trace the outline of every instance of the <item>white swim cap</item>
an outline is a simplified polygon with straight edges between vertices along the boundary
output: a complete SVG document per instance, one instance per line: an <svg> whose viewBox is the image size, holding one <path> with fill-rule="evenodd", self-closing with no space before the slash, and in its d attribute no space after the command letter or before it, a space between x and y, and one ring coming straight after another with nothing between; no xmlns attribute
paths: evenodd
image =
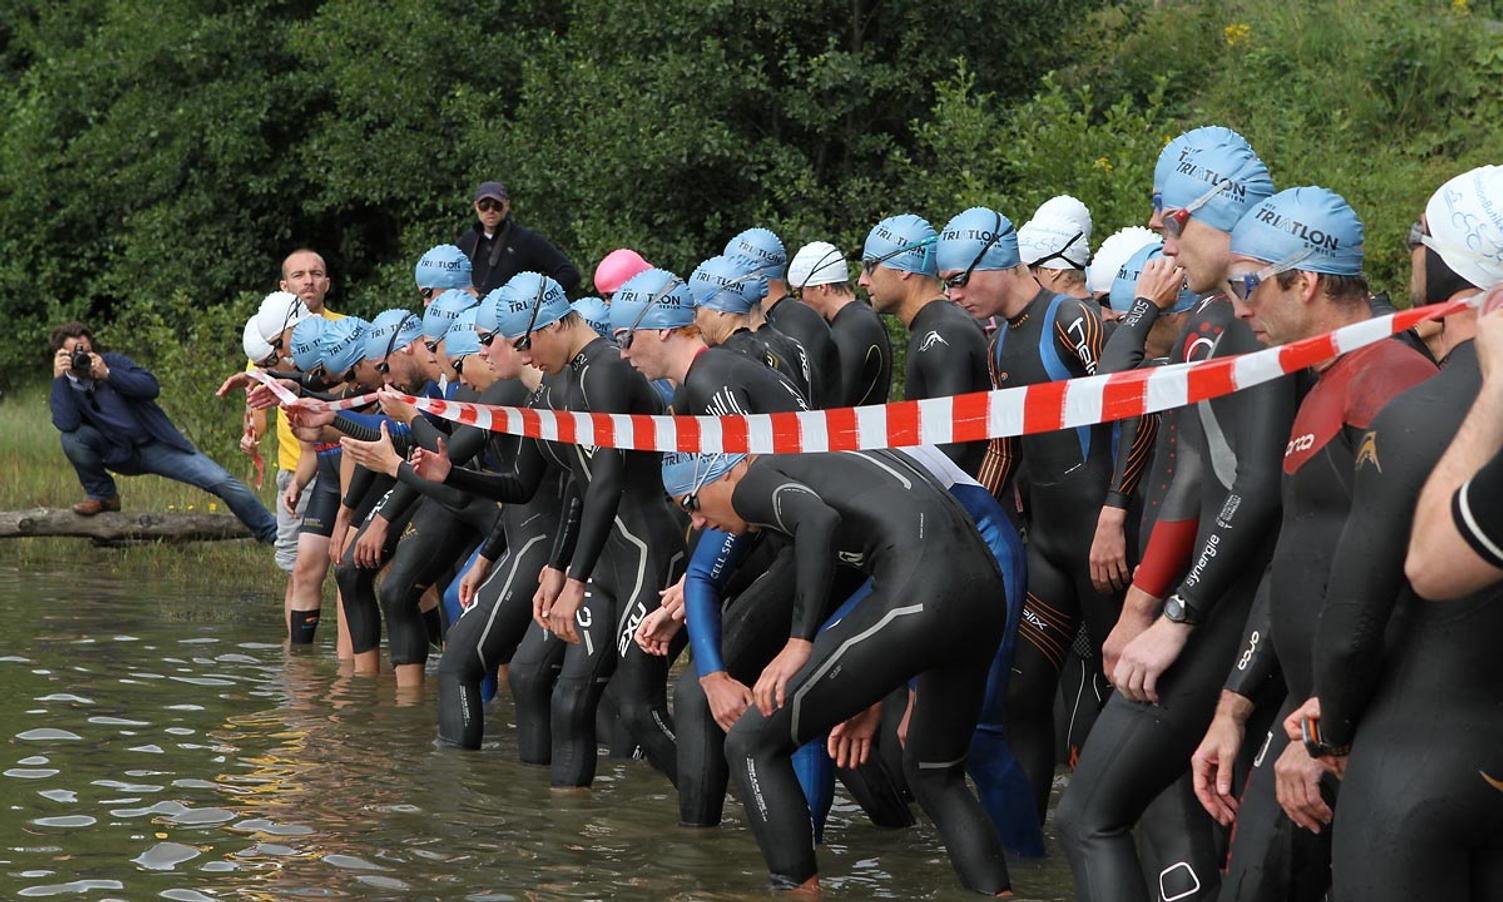
<svg viewBox="0 0 1503 902"><path fill-rule="evenodd" d="M788 268L788 282L791 287L798 288L828 284L845 283L849 282L849 268L843 253L829 242L817 241L806 245L797 252Z"/></svg>

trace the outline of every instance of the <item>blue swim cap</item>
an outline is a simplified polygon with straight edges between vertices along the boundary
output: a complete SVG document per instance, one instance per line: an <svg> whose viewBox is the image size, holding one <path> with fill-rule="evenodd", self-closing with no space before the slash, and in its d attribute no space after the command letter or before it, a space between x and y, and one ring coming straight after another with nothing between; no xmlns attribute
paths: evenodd
<svg viewBox="0 0 1503 902"><path fill-rule="evenodd" d="M1165 210L1181 209L1195 203L1214 188L1221 188L1192 213L1192 217L1220 231L1230 232L1245 213L1274 194L1274 186L1267 169L1246 141L1235 136L1190 155L1183 155L1171 168L1162 187L1163 206Z"/></svg>
<svg viewBox="0 0 1503 902"><path fill-rule="evenodd" d="M370 323L357 317L349 316L332 322L324 329L319 342L319 360L327 373L337 376L343 374L365 358L366 339L370 330Z"/></svg>
<svg viewBox="0 0 1503 902"><path fill-rule="evenodd" d="M415 272L416 285L420 289L463 289L471 286L472 266L468 257L455 245L438 245L426 252L416 265Z"/></svg>
<svg viewBox="0 0 1503 902"><path fill-rule="evenodd" d="M509 340L518 338L528 332L530 322L532 331L539 330L560 320L572 311L565 292L554 279L535 272L522 272L512 277L502 288L488 296L487 300L494 296L497 301L494 311L495 327L486 331L496 331Z"/></svg>
<svg viewBox="0 0 1503 902"><path fill-rule="evenodd" d="M610 308L602 298L591 296L576 299L571 305L572 309L601 337L610 339Z"/></svg>
<svg viewBox="0 0 1503 902"><path fill-rule="evenodd" d="M986 249L975 270L1003 270L1018 266L1021 262L1016 229L1007 217L995 211L982 207L973 207L957 215L946 224L935 246L935 267L937 272L952 270L962 271L969 267L985 245Z"/></svg>
<svg viewBox="0 0 1503 902"><path fill-rule="evenodd" d="M1133 254L1119 269L1112 283L1108 301L1111 308L1118 311L1128 311L1136 298L1136 284L1147 262L1162 256L1162 242L1154 242L1143 247ZM1166 313L1180 313L1188 310L1200 299L1197 294L1183 287L1173 306Z"/></svg>
<svg viewBox="0 0 1503 902"><path fill-rule="evenodd" d="M320 357L320 342L322 334L330 321L320 316L313 316L301 321L294 327L290 340L290 352L294 365L302 372L310 372L318 365Z"/></svg>
<svg viewBox="0 0 1503 902"><path fill-rule="evenodd" d="M902 214L881 220L869 233L864 243L862 255L863 261L880 260L882 265L896 270L916 273L937 278L934 246L938 239L936 232L926 220L914 214Z"/></svg>
<svg viewBox="0 0 1503 902"><path fill-rule="evenodd" d="M460 312L476 304L476 298L467 291L459 289L449 289L435 297L422 314L421 328L425 337L432 340L441 339Z"/></svg>
<svg viewBox="0 0 1503 902"><path fill-rule="evenodd" d="M700 488L721 478L732 468L746 458L745 454L669 452L664 452L661 464L663 485L666 492L674 498L690 494Z"/></svg>
<svg viewBox="0 0 1503 902"><path fill-rule="evenodd" d="M420 318L406 310L392 309L381 312L371 323L366 339L365 358L379 363L389 351L396 351L419 339L423 335ZM393 333L397 336L393 342Z"/></svg>
<svg viewBox="0 0 1503 902"><path fill-rule="evenodd" d="M745 259L744 269L749 269L762 275L771 280L782 280L786 271L787 261L786 249L780 239L770 230L758 227L745 230L731 239L722 252L724 256Z"/></svg>
<svg viewBox="0 0 1503 902"><path fill-rule="evenodd" d="M1232 231L1231 254L1273 263L1284 263L1304 255L1296 268L1304 271L1341 276L1362 275L1364 253L1364 229L1356 213L1344 198L1328 189L1319 187L1297 187L1279 192L1244 215Z"/></svg>
<svg viewBox="0 0 1503 902"><path fill-rule="evenodd" d="M674 329L692 324L694 319L694 302L689 288L676 274L654 267L637 274L623 284L613 296L610 306L610 328L612 333L629 329Z"/></svg>
<svg viewBox="0 0 1503 902"><path fill-rule="evenodd" d="M1224 126L1212 125L1199 127L1181 134L1170 141L1161 152L1155 164L1152 189L1155 195L1160 194L1167 178L1179 162L1191 158L1205 148L1229 141L1239 141L1246 143L1240 134Z"/></svg>
<svg viewBox="0 0 1503 902"><path fill-rule="evenodd" d="M481 347L475 327L477 308L472 307L459 314L444 337L444 353L451 361L480 352Z"/></svg>
<svg viewBox="0 0 1503 902"><path fill-rule="evenodd" d="M506 301L506 291L504 285L487 293L476 307L476 327L478 331L491 333L497 331L498 321L498 311Z"/></svg>
<svg viewBox="0 0 1503 902"><path fill-rule="evenodd" d="M701 263L690 276L689 287L695 306L744 316L766 296L768 288L767 277L749 266L749 261L722 255L709 258Z"/></svg>

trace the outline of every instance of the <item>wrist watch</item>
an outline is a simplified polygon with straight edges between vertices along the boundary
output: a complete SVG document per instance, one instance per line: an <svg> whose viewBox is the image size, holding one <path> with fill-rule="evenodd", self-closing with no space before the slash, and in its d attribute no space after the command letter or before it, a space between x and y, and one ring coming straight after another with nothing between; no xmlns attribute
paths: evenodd
<svg viewBox="0 0 1503 902"><path fill-rule="evenodd" d="M1321 738L1319 728L1319 721L1309 716L1301 720L1301 729L1302 739L1307 752L1312 758L1333 757L1344 757L1350 754L1351 748L1350 744L1338 746L1329 744Z"/></svg>
<svg viewBox="0 0 1503 902"><path fill-rule="evenodd" d="M1163 616L1171 622L1192 626L1197 625L1199 621L1198 613L1192 608L1186 604L1179 594L1175 593L1170 595L1166 600L1163 607Z"/></svg>

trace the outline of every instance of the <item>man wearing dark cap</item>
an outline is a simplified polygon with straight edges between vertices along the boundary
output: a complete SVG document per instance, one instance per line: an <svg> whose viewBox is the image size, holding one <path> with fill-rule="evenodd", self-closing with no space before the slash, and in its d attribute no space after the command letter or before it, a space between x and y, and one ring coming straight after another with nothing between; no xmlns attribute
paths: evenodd
<svg viewBox="0 0 1503 902"><path fill-rule="evenodd" d="M550 276L568 292L572 292L582 278L575 266L544 236L518 224L509 218L511 206L506 186L498 181L486 181L479 184L474 193L474 206L478 222L458 237L455 243L472 261L472 284L482 297L502 285L519 272L532 271Z"/></svg>

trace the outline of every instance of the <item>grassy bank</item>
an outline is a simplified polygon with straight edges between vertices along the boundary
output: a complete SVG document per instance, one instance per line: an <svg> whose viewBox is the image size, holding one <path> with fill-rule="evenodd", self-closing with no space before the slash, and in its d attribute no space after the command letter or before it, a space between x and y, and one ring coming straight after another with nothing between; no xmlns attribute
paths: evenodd
<svg viewBox="0 0 1503 902"><path fill-rule="evenodd" d="M0 567L82 565L127 577L138 574L177 579L210 580L227 588L281 591L281 573L275 570L269 549L247 540L178 544L143 543L126 547L97 548L86 539L0 539ZM76 476L61 449L57 431L51 424L44 385L6 396L0 403L0 510L15 510L36 507L65 508L85 497ZM155 476L117 477L124 511L227 511L225 505L212 495L185 484ZM246 457L219 460L231 473L248 482L253 478ZM259 494L269 508L274 504L273 472L268 472L266 484Z"/></svg>

